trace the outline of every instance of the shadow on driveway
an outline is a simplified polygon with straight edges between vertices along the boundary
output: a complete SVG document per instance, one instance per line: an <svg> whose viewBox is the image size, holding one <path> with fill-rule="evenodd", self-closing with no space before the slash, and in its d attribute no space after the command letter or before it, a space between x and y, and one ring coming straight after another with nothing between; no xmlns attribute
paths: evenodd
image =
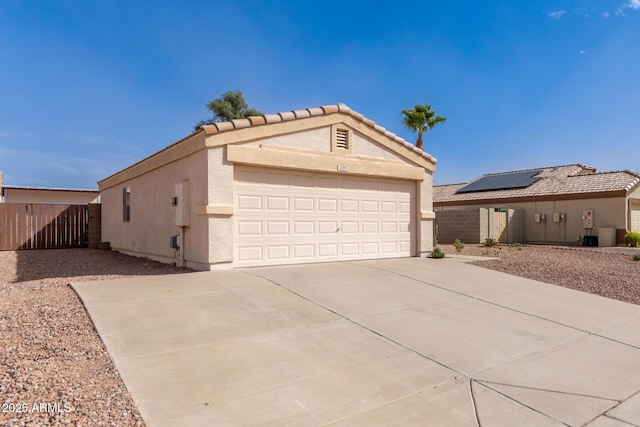
<svg viewBox="0 0 640 427"><path fill-rule="evenodd" d="M0 281L6 283L13 283L47 279L64 278L81 278L89 276L130 276L175 274L193 272L193 270L185 268L179 268L174 265L165 264L143 258L128 256L115 251L107 251L83 248L81 249L59 249L4 251L0 252L0 262L4 263L4 268L0 269Z"/></svg>

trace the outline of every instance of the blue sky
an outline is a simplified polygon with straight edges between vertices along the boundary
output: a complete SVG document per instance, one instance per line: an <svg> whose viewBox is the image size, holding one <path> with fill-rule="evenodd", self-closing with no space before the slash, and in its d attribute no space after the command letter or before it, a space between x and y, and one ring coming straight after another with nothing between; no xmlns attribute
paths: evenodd
<svg viewBox="0 0 640 427"><path fill-rule="evenodd" d="M435 181L440 184L464 182L484 173L582 162L604 170L640 169L640 0L556 1L365 1L181 1L3 0L0 4L0 167L7 185L96 188L96 182L191 133L194 124L210 115L204 105L228 90L241 90L250 105L268 114L342 102L411 142L416 136L402 126L400 111L417 103L428 104L448 121L425 135L425 150L438 159Z"/></svg>

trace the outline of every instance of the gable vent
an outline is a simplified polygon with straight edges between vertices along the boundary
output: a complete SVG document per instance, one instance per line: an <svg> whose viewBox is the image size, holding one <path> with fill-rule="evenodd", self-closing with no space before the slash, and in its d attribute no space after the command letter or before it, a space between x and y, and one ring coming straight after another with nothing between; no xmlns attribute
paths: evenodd
<svg viewBox="0 0 640 427"><path fill-rule="evenodd" d="M337 129L336 132L336 147L342 149L349 150L348 130L344 129Z"/></svg>

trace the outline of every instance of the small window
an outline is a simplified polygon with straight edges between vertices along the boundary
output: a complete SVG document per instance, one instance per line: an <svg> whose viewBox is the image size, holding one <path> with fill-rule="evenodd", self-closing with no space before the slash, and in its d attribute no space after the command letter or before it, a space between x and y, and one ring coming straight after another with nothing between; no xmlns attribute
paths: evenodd
<svg viewBox="0 0 640 427"><path fill-rule="evenodd" d="M131 195L130 187L127 187L123 189L123 222L130 222L130 193Z"/></svg>

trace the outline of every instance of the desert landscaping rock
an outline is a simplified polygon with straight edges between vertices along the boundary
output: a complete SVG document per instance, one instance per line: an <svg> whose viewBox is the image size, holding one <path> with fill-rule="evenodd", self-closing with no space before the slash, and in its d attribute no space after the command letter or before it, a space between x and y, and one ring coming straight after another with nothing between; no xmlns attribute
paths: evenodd
<svg viewBox="0 0 640 427"><path fill-rule="evenodd" d="M459 254L468 255L483 255L500 258L498 260L480 261L474 264L487 268L531 279L536 280L631 303L640 304L640 262L632 259L633 255L640 253L640 248L620 247L610 247L606 248L533 245L525 245L520 250L509 245L503 245L491 248L467 244ZM454 245L441 245L440 247L447 254L457 254Z"/></svg>
<svg viewBox="0 0 640 427"><path fill-rule="evenodd" d="M127 256L115 252L84 249L0 252L0 406L0 426L144 426L143 421L132 399L112 363L81 302L73 290L66 285L72 280L84 281L155 274L173 274L190 270Z"/></svg>
<svg viewBox="0 0 640 427"><path fill-rule="evenodd" d="M175 274L191 271L139 258L134 258L111 251L81 249L37 251L0 252L0 402L6 411L0 413L0 426L140 426L145 425L134 402L123 383L79 298L67 284L71 281L77 282L143 275ZM477 262L480 266L636 304L640 304L640 261L632 261L632 255L640 252L637 248L576 248L545 246L524 246L521 250L508 246L489 248L469 244L461 251L463 255L498 256L499 260ZM446 254L457 254L453 245L440 245Z"/></svg>

